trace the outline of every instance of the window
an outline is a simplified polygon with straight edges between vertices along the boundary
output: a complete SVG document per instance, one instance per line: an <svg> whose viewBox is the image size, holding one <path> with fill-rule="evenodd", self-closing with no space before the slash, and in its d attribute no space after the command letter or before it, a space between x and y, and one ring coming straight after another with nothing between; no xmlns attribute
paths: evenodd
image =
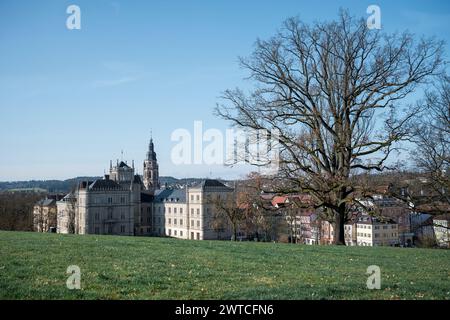
<svg viewBox="0 0 450 320"><path fill-rule="evenodd" d="M200 220L197 220L197 226L199 229L200 225Z"/></svg>
<svg viewBox="0 0 450 320"><path fill-rule="evenodd" d="M161 224L161 217L158 217L158 224Z"/></svg>
<svg viewBox="0 0 450 320"><path fill-rule="evenodd" d="M183 212L183 208L180 208L180 214L184 213Z"/></svg>
<svg viewBox="0 0 450 320"><path fill-rule="evenodd" d="M198 194L196 197L197 202L198 201L200 200L200 196Z"/></svg>
<svg viewBox="0 0 450 320"><path fill-rule="evenodd" d="M183 235L183 231L180 231L180 235L182 238Z"/></svg>
<svg viewBox="0 0 450 320"><path fill-rule="evenodd" d="M168 219L168 223L170 226L171 222L171 218Z"/></svg>
<svg viewBox="0 0 450 320"><path fill-rule="evenodd" d="M174 219L174 225L177 225L177 219Z"/></svg>
<svg viewBox="0 0 450 320"><path fill-rule="evenodd" d="M194 220L191 220L191 227L194 227Z"/></svg>
<svg viewBox="0 0 450 320"><path fill-rule="evenodd" d="M171 207L168 208L168 212L170 215L171 211Z"/></svg>
<svg viewBox="0 0 450 320"><path fill-rule="evenodd" d="M158 213L161 213L161 207L158 207Z"/></svg>
<svg viewBox="0 0 450 320"><path fill-rule="evenodd" d="M200 240L200 233L197 233L197 240Z"/></svg>
<svg viewBox="0 0 450 320"><path fill-rule="evenodd" d="M197 209L197 215L201 214L200 213L200 209Z"/></svg>
<svg viewBox="0 0 450 320"><path fill-rule="evenodd" d="M112 204L112 197L108 197L108 204Z"/></svg>
<svg viewBox="0 0 450 320"><path fill-rule="evenodd" d="M194 195L191 195L191 201L195 200L194 199Z"/></svg>
<svg viewBox="0 0 450 320"><path fill-rule="evenodd" d="M121 225L121 232L120 230L121 233L125 233L125 226L123 225Z"/></svg>
<svg viewBox="0 0 450 320"><path fill-rule="evenodd" d="M147 233L150 233L151 231L149 227L147 227Z"/></svg>
<svg viewBox="0 0 450 320"><path fill-rule="evenodd" d="M183 224L183 219L179 219L181 220L178 222L180 222L180 226L184 225Z"/></svg>
<svg viewBox="0 0 450 320"><path fill-rule="evenodd" d="M385 230L388 229L388 226L383 226L384 231Z"/></svg>
<svg viewBox="0 0 450 320"><path fill-rule="evenodd" d="M170 237L171 235L171 229L168 229L168 233Z"/></svg>
<svg viewBox="0 0 450 320"><path fill-rule="evenodd" d="M191 211L191 215L194 215L194 209L192 207Z"/></svg>
<svg viewBox="0 0 450 320"><path fill-rule="evenodd" d="M151 217L147 217L147 223L151 223Z"/></svg>
<svg viewBox="0 0 450 320"><path fill-rule="evenodd" d="M177 230L174 230L174 235L177 236Z"/></svg>
<svg viewBox="0 0 450 320"><path fill-rule="evenodd" d="M191 239L194 239L194 232L191 232Z"/></svg>

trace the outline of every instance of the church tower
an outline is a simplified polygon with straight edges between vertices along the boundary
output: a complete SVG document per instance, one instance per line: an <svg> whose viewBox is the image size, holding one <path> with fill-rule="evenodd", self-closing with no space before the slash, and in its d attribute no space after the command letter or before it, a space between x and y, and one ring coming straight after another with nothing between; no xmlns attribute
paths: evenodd
<svg viewBox="0 0 450 320"><path fill-rule="evenodd" d="M159 167L157 161L156 154L154 148L153 140L151 137L150 141L146 159L144 162L143 181L145 189L153 194L154 194L155 190L159 188Z"/></svg>

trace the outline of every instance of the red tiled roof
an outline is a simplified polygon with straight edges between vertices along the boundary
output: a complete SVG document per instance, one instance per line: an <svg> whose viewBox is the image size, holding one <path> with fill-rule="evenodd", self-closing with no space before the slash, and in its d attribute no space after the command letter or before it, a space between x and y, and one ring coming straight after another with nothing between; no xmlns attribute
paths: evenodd
<svg viewBox="0 0 450 320"><path fill-rule="evenodd" d="M279 205L281 204L285 204L288 198L289 197L283 196L275 196L272 200L272 202L271 200L273 206Z"/></svg>

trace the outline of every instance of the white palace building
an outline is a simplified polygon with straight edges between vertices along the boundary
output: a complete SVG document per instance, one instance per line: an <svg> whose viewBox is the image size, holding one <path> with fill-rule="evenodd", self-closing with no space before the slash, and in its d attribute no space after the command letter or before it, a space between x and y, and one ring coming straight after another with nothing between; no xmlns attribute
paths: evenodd
<svg viewBox="0 0 450 320"><path fill-rule="evenodd" d="M180 189L160 189L159 180L159 170L153 141L151 138L144 166L143 177L135 174L134 160L131 167L125 162L110 163L109 173L102 179L80 182L74 190L57 203L57 233L93 234L139 236L166 236L179 238L201 240L228 239L232 236L228 228L219 229L214 228L212 223L215 207L210 200L215 198L230 196L233 190L217 180L206 179L197 185Z"/></svg>

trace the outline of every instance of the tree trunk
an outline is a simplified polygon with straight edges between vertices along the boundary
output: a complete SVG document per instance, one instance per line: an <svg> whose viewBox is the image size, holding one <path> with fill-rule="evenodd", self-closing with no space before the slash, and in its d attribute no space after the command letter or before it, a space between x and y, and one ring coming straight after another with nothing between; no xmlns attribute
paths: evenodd
<svg viewBox="0 0 450 320"><path fill-rule="evenodd" d="M334 235L334 243L337 245L345 245L345 239L344 228L345 220L346 208L345 204L342 204L335 213Z"/></svg>

